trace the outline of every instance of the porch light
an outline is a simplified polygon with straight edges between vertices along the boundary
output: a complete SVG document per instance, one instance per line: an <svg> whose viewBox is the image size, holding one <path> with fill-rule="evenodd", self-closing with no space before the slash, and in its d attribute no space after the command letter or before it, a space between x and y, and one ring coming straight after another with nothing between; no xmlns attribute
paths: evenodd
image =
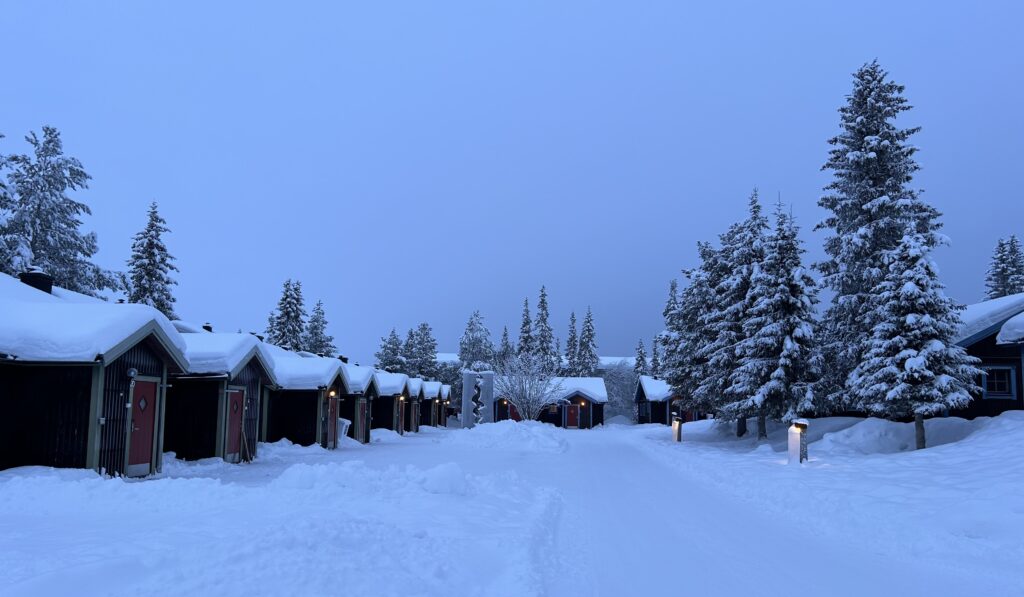
<svg viewBox="0 0 1024 597"><path fill-rule="evenodd" d="M332 398L336 396L336 390L332 389L331 389L328 394L330 398L331 397Z"/></svg>
<svg viewBox="0 0 1024 597"><path fill-rule="evenodd" d="M789 428L788 433L788 460L789 464L800 464L808 459L807 446L807 437L806 432L810 423L805 419L795 419Z"/></svg>

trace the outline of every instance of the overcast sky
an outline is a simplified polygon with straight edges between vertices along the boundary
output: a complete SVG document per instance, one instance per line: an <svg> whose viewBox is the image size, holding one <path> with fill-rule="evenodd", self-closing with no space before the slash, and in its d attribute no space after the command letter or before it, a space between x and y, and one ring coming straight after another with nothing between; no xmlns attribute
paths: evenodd
<svg viewBox="0 0 1024 597"><path fill-rule="evenodd" d="M470 311L481 309L497 340L505 323L515 332L524 295L534 304L541 283L549 287L555 331L564 338L569 311L594 308L600 353L627 355L659 330L668 280L695 263L694 246L742 216L749 191L757 185L768 202L780 194L801 220L811 259L819 257L822 235L811 230L824 213L815 204L828 177L820 171L854 69L877 56L916 107L900 124L921 125L918 184L941 210L953 246L937 255L951 295L966 303L980 298L986 262L996 237L1024 232L1020 145L1024 135L1024 51L1020 41L1021 3L851 3L749 4L662 2L424 2L276 3L261 8L252 3L4 3L0 40L5 55L0 113L1 152L24 151L24 133L48 123L62 130L67 151L81 160L95 180L79 197L94 209L84 226L99 233L101 265L121 269L149 201L157 200L173 232L166 240L180 268L179 315L227 330L262 330L286 277L301 279L308 302L323 299L340 350L366 363L387 330L431 322L442 351L453 351Z"/></svg>

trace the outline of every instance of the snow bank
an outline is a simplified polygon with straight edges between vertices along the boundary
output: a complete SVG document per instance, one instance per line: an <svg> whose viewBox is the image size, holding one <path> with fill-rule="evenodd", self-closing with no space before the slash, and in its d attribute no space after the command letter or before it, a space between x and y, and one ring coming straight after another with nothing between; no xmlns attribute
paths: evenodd
<svg viewBox="0 0 1024 597"><path fill-rule="evenodd" d="M444 436L443 441L451 445L490 450L556 453L565 452L568 446L564 437L565 430L552 425L533 421L524 421L518 422L508 420L500 422L478 425L471 429L454 429Z"/></svg>

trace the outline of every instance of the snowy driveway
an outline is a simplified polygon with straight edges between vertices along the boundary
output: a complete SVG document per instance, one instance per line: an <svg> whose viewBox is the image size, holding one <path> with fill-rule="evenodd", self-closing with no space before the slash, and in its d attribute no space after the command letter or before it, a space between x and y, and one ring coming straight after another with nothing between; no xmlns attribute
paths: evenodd
<svg viewBox="0 0 1024 597"><path fill-rule="evenodd" d="M840 541L817 532L813 520L796 525L797 517L776 515L784 503L761 509L743 488L766 483L741 455L683 450L667 442L667 428L614 426L590 431L566 431L546 426L503 423L471 431L430 429L405 437L379 432L380 440L367 447L350 442L336 452L282 445L261 446L261 460L245 467L214 462L168 464L164 478L138 482L102 480L82 471L23 470L0 473L0 595L218 595L764 595L790 595L800 586L810 595L1019 595L1021 586L948 567L925 557L896 558L883 544L871 549L863 540ZM682 457L702 458L721 474L734 465L737 491L706 480L698 468L673 465Z"/></svg>

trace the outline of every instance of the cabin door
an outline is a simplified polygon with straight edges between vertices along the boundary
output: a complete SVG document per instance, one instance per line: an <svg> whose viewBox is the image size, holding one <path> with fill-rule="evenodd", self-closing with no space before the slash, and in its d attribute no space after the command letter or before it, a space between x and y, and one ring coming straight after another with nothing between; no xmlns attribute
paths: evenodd
<svg viewBox="0 0 1024 597"><path fill-rule="evenodd" d="M579 405L574 404L566 405L566 422L565 426L568 428L579 428Z"/></svg>
<svg viewBox="0 0 1024 597"><path fill-rule="evenodd" d="M328 413L328 448L333 449L337 447L338 439L338 399L334 397L329 398Z"/></svg>
<svg viewBox="0 0 1024 597"><path fill-rule="evenodd" d="M125 472L129 476L144 476L150 474L154 450L154 440L156 436L156 418L158 381L143 381L136 378L132 392L131 409L131 426L128 465Z"/></svg>
<svg viewBox="0 0 1024 597"><path fill-rule="evenodd" d="M367 434L369 423L367 420L367 400L363 399L358 399L358 420L356 432L356 436L359 441L365 443L368 441Z"/></svg>
<svg viewBox="0 0 1024 597"><path fill-rule="evenodd" d="M242 428L244 413L244 390L227 390L227 425L225 443L225 460L239 463L242 439Z"/></svg>
<svg viewBox="0 0 1024 597"><path fill-rule="evenodd" d="M404 400L398 400L398 424L393 428L400 434L404 434L405 408L406 406Z"/></svg>

